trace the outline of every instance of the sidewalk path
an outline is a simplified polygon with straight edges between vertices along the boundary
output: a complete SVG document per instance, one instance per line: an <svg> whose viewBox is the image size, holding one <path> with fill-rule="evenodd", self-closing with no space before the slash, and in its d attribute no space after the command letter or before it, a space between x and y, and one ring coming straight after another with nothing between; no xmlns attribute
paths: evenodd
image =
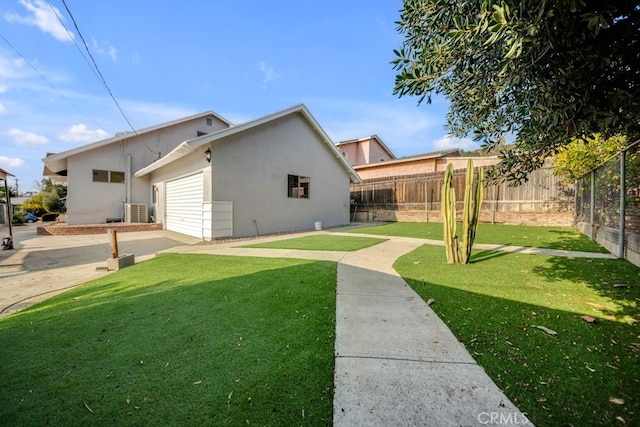
<svg viewBox="0 0 640 427"><path fill-rule="evenodd" d="M525 422L524 416L504 395L435 313L404 281L391 266L397 258L424 244L422 239L392 238L387 242L346 255L338 266L338 290L337 297L334 426L466 426L481 425L492 416Z"/></svg>

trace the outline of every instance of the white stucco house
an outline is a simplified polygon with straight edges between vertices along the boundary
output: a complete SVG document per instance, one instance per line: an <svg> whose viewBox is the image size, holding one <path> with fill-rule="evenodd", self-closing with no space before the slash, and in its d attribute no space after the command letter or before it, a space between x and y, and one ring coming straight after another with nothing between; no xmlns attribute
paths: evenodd
<svg viewBox="0 0 640 427"><path fill-rule="evenodd" d="M349 183L361 182L359 176L303 104L235 126L214 113L209 112L115 137L46 157L43 161L50 171L66 177L68 187L67 214L69 224L102 223L118 219L130 222L153 220L162 223L165 229L205 239L230 236L237 237L310 229L319 221L326 227L349 223Z"/></svg>

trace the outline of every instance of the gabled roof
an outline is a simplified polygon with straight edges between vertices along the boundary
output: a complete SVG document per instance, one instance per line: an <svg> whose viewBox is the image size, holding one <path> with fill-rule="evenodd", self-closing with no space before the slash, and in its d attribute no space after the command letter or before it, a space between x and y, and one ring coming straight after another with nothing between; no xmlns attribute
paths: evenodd
<svg viewBox="0 0 640 427"><path fill-rule="evenodd" d="M187 155L202 146L213 143L217 141L255 128L268 123L293 114L299 114L308 121L311 126L320 136L322 140L334 154L336 158L348 172L351 182L358 183L362 181L353 168L340 153L334 144L326 133L304 105L300 104L290 108L235 126L185 141L165 156L146 167L136 172L133 177L142 177L175 161Z"/></svg>
<svg viewBox="0 0 640 427"><path fill-rule="evenodd" d="M410 156L403 157L383 162L361 165L354 167L357 169L380 167L391 164L397 164L415 161L431 159L436 158L446 157L449 155L456 153L459 155L459 149L449 149L447 150L443 150L431 152Z"/></svg>
<svg viewBox="0 0 640 427"><path fill-rule="evenodd" d="M42 160L49 169L53 172L59 172L66 169L66 159L71 156L75 155L108 145L117 142L124 141L128 139L180 124L197 119L212 116L225 123L229 126L233 126L232 123L212 111L208 111L202 113L163 123L132 132L118 132L115 136L88 144L71 149L57 154L49 155Z"/></svg>
<svg viewBox="0 0 640 427"><path fill-rule="evenodd" d="M396 159L395 154L386 145L378 135L373 135L365 137L338 142L335 146L339 147L342 145L347 145L365 141L368 140L376 140L379 144L387 153L392 159Z"/></svg>

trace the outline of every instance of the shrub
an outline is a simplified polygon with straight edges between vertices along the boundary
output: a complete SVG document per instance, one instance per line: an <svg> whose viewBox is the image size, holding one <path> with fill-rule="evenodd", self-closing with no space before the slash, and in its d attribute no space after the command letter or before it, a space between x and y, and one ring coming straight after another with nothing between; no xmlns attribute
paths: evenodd
<svg viewBox="0 0 640 427"><path fill-rule="evenodd" d="M41 219L43 222L47 222L56 221L58 217L59 214L55 213L47 213L43 215L42 215Z"/></svg>
<svg viewBox="0 0 640 427"><path fill-rule="evenodd" d="M20 212L16 212L13 214L12 223L13 224L24 224L24 214Z"/></svg>

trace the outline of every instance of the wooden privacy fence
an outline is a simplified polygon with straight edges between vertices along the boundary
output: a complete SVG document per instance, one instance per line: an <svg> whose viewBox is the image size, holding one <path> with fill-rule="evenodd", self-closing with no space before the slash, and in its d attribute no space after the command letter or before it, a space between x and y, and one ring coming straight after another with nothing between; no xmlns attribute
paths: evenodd
<svg viewBox="0 0 640 427"><path fill-rule="evenodd" d="M425 216L423 220L439 220L441 197L441 189L444 178L444 172L432 173L369 179L359 184L352 184L350 190L352 205L352 213L377 211L410 212L422 212ZM484 184L484 199L481 209L484 221L496 222L496 217L501 213L564 213L568 217L573 215L575 198L573 185L566 185L555 175L550 167L544 167L528 175L530 180L514 188L504 183L493 185ZM462 208L466 170L455 170L452 182L455 189L458 208ZM510 222L498 219L497 222Z"/></svg>

